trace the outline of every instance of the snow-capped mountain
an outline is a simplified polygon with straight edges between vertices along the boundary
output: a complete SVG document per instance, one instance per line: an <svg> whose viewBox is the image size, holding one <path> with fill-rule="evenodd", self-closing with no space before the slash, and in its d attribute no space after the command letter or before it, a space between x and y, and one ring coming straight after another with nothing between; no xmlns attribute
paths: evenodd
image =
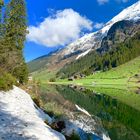
<svg viewBox="0 0 140 140"><path fill-rule="evenodd" d="M105 24L103 28L100 30L96 32L89 34L86 35L74 42L67 46L61 53L61 55L66 56L64 55L69 55L76 52L81 52L77 58L77 59L81 57L82 56L86 55L87 53L84 52L90 52L87 50L93 50L98 48L102 45L100 45L102 40L107 34L112 25L117 22L123 20L133 20L135 21L140 19L140 0L131 6L125 9L111 20Z"/></svg>
<svg viewBox="0 0 140 140"><path fill-rule="evenodd" d="M54 53L53 53L48 57L44 57L41 59L33 61L29 64L29 65L31 69L32 69L34 65L35 70L37 70L43 67L47 67L50 70L58 70L60 69L67 64L71 63L71 62L76 60L86 55L90 52L96 49L101 47L102 40L107 34L110 28L117 22L124 20L129 20L136 21L140 19L140 0L131 6L125 9L111 20L105 24L103 28L98 31L88 34L87 34L81 38L74 42L70 44L66 47ZM39 63L41 65L38 65ZM35 65L36 63L37 65ZM40 67L37 67L38 66Z"/></svg>

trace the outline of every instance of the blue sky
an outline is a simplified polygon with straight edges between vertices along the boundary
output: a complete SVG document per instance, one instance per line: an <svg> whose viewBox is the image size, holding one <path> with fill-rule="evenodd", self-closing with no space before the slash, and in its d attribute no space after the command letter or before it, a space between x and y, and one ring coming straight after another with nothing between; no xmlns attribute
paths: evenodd
<svg viewBox="0 0 140 140"><path fill-rule="evenodd" d="M102 25L108 21L113 17L123 10L125 8L129 6L138 1L139 0L42 0L38 1L32 0L26 0L27 2L28 22L29 30L32 32L27 36L29 36L25 44L24 54L26 61L29 61L33 59L46 54L60 47L64 47L67 44L83 35L85 33L89 33L99 29Z"/></svg>

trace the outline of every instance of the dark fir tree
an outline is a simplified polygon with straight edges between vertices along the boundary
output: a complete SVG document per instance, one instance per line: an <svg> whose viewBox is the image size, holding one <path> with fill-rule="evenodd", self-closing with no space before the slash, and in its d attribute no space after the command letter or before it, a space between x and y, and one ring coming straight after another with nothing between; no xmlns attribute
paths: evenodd
<svg viewBox="0 0 140 140"><path fill-rule="evenodd" d="M0 0L0 40L2 37L2 24L3 26L2 19L2 10L4 3L2 0Z"/></svg>
<svg viewBox="0 0 140 140"><path fill-rule="evenodd" d="M24 61L23 54L24 42L26 38L27 31L26 16L26 10L25 1L23 0L11 0L7 6L6 13L5 21L6 26L5 39L6 53L8 60L7 70L11 73L22 83L27 80L27 70L26 65Z"/></svg>
<svg viewBox="0 0 140 140"><path fill-rule="evenodd" d="M4 4L3 0L0 0L0 68L2 68L3 62L3 52L4 48L3 43L4 29L3 31L4 28L3 17L2 11Z"/></svg>
<svg viewBox="0 0 140 140"><path fill-rule="evenodd" d="M23 52L24 44L26 37L27 32L26 17L26 10L25 1L23 0L10 0L8 4L6 5L5 6L2 0L0 0L0 90L6 90L10 89L15 82L16 81L20 81L18 82L22 83L26 82L28 77L28 73L25 61L24 62ZM4 5L4 9L3 7Z"/></svg>

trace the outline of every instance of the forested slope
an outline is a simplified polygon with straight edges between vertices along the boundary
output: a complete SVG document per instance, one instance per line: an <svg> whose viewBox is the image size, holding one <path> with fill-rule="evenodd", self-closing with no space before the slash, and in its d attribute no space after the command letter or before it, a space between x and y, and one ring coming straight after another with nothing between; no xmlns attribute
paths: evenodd
<svg viewBox="0 0 140 140"><path fill-rule="evenodd" d="M102 44L100 49L97 50L90 53L84 57L78 60L71 63L72 64L67 65L56 74L62 78L64 78L70 76L76 73L83 73L87 75L88 75L95 71L100 70L106 71L107 70L111 69L112 67L116 67L129 61L135 58L140 55L140 26L139 22L124 21L120 21L113 25L109 31L107 37L106 37L102 40Z"/></svg>

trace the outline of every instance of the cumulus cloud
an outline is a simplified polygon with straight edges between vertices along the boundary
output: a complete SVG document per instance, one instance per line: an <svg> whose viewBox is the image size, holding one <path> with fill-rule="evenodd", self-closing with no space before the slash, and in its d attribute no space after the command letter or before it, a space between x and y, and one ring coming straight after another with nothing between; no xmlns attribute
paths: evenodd
<svg viewBox="0 0 140 140"><path fill-rule="evenodd" d="M101 29L103 27L104 23L97 23L99 22L95 23L93 27L96 29Z"/></svg>
<svg viewBox="0 0 140 140"><path fill-rule="evenodd" d="M109 2L109 0L97 0L97 2L101 5L102 5Z"/></svg>
<svg viewBox="0 0 140 140"><path fill-rule="evenodd" d="M29 26L29 33L27 36L28 41L31 41L36 43L42 45L49 47L55 47L61 45L65 45L76 39L77 39L83 34L85 30L87 30L91 31L92 29L92 22L88 19L87 18L82 16L78 13L76 12L72 9L66 9L62 11L58 11L52 14L48 17L44 19L44 21L37 26Z"/></svg>

